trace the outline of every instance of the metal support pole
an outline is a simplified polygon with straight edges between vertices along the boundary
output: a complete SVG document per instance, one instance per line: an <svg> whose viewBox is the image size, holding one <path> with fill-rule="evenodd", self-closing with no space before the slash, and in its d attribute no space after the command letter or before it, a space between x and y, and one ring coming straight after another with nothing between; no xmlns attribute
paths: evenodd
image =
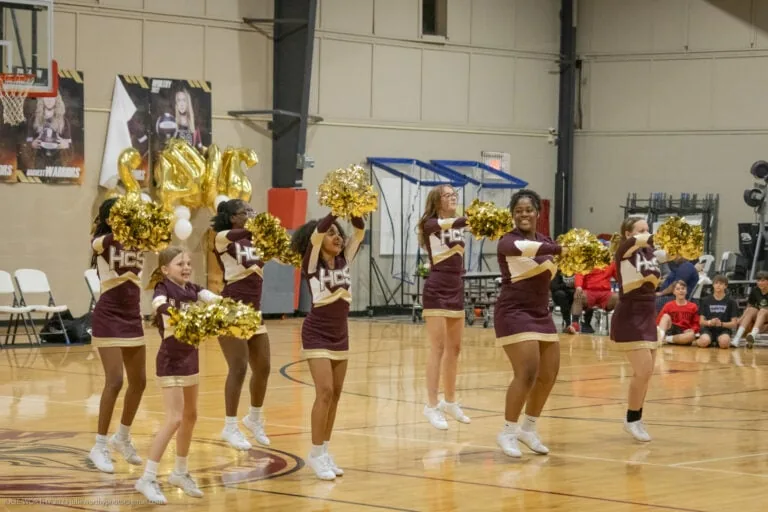
<svg viewBox="0 0 768 512"><path fill-rule="evenodd" d="M317 0L274 0L275 18L273 56L273 108L276 112L273 121L273 155L272 188L290 188L302 185L305 165L306 137L308 122L311 72L312 66ZM299 113L297 117L276 114L280 111ZM292 23L280 23L279 20L290 20Z"/></svg>
<svg viewBox="0 0 768 512"><path fill-rule="evenodd" d="M560 14L561 24L560 65L559 109L558 130L558 151L554 206L555 210L554 231L555 236L563 233L572 227L572 204L574 137L576 85L576 32L574 6L574 0L561 0L561 9Z"/></svg>

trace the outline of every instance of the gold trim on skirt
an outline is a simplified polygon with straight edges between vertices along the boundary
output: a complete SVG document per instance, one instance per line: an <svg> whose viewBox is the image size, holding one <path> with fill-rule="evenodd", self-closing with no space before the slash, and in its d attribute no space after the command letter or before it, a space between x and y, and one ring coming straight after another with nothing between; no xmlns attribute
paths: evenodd
<svg viewBox="0 0 768 512"><path fill-rule="evenodd" d="M618 351L629 351L643 349L650 349L652 350L659 349L662 343L658 341L637 341L619 342L612 340L611 341L610 347Z"/></svg>
<svg viewBox="0 0 768 512"><path fill-rule="evenodd" d="M199 374L193 374L195 375L181 376L158 376L157 380L159 387L163 388L172 387L187 387L199 384Z"/></svg>
<svg viewBox="0 0 768 512"><path fill-rule="evenodd" d="M502 337L495 340L496 347L502 347L508 345L527 341L558 342L560 341L559 335L556 333L523 332L512 335Z"/></svg>
<svg viewBox="0 0 768 512"><path fill-rule="evenodd" d="M422 317L434 317L457 318L464 318L465 314L464 310L458 311L454 310L438 309L424 309L422 312Z"/></svg>
<svg viewBox="0 0 768 512"><path fill-rule="evenodd" d="M143 346L146 344L144 336L136 338L106 338L92 337L91 342L92 346L105 348L110 347L136 347Z"/></svg>
<svg viewBox="0 0 768 512"><path fill-rule="evenodd" d="M348 350L340 351L336 351L325 349L302 349L302 356L307 359L320 359L343 360L348 360Z"/></svg>

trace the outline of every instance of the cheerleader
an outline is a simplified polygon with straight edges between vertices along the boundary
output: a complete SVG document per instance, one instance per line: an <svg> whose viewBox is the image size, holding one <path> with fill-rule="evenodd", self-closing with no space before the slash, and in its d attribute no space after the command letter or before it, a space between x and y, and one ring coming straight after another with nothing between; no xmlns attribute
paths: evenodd
<svg viewBox="0 0 768 512"><path fill-rule="evenodd" d="M221 434L222 439L238 450L249 450L252 446L238 428L237 409L248 366L251 366L250 393L251 406L248 414L243 419L243 423L260 445L268 446L270 441L265 432L262 407L264 402L270 370L270 347L266 326L262 325L256 334L247 340L230 337L219 337L219 343L228 365L228 373L225 386L225 426ZM214 253L223 272L225 285L221 295L250 305L256 310L260 310L264 263L253 249L250 232L244 228L245 222L255 214L249 203L235 199L219 203L217 214L212 220L213 228L216 232Z"/></svg>
<svg viewBox="0 0 768 512"><path fill-rule="evenodd" d="M196 347L182 342L175 337L173 327L169 326L168 308L184 308L187 304L199 301L210 302L221 300L218 296L189 281L192 270L190 256L180 248L170 247L159 254L158 268L153 272L149 286L154 289L153 308L162 342L156 358L156 371L159 385L162 389L166 420L152 442L144 472L135 485L135 489L146 497L151 503L162 504L168 503L157 482L157 471L159 462L172 437L176 434L176 455L175 468L167 480L170 484L181 489L191 497L202 497L203 493L189 474L187 460L197 413L199 374L199 352Z"/></svg>
<svg viewBox="0 0 768 512"><path fill-rule="evenodd" d="M546 236L536 232L541 200L537 193L531 190L523 189L513 194L510 207L514 217L515 229L503 236L497 246L498 260L502 278L502 284L494 313L494 324L497 346L503 347L514 371L514 377L506 392L505 426L496 439L503 452L510 457L521 457L518 440L537 454L546 454L550 451L541 441L536 430L536 424L557 377L560 363L559 339L548 305L550 283L557 271L552 256L562 253L563 249ZM526 406L523 422L519 425L518 420L524 404Z"/></svg>
<svg viewBox="0 0 768 512"><path fill-rule="evenodd" d="M319 221L313 220L298 228L292 236L292 248L300 254L304 254L302 273L312 293L312 307L302 326L301 334L303 355L307 360L316 391L316 395L311 414L311 428L312 448L307 461L320 480L333 480L344 473L336 464L328 449L339 400L346 374L349 342L347 321L351 300L351 279L349 266L354 259L363 239L365 225L362 218L352 218L354 233L348 241L343 231L332 214Z"/></svg>
<svg viewBox="0 0 768 512"><path fill-rule="evenodd" d="M125 249L113 236L109 223L109 214L117 199L108 199L100 206L94 232L92 266L97 268L101 286L101 293L92 314L92 344L98 349L105 375L105 383L100 402L96 444L90 451L89 458L100 471L114 473L109 447L121 453L129 464L140 465L143 461L138 455L130 436L130 429L140 403L146 384L145 357L145 343L140 306L141 290L141 274L145 258L142 253ZM127 376L128 384L125 395L119 431L108 439L107 435L116 401L123 384L123 367Z"/></svg>
<svg viewBox="0 0 768 512"><path fill-rule="evenodd" d="M462 276L464 272L464 229L468 223L465 217L455 218L458 194L452 187L443 185L432 188L427 197L425 211L419 222L419 239L429 258L430 271L423 288L423 314L430 343L430 349L426 372L428 401L423 412L433 427L443 430L449 429L444 414L448 414L461 423L470 423L470 418L465 415L456 399L456 386L457 366L464 327L464 288ZM444 373L445 400L438 401L438 394L441 365Z"/></svg>
<svg viewBox="0 0 768 512"><path fill-rule="evenodd" d="M616 347L625 350L633 371L628 394L628 408L623 428L636 440L646 442L651 441L651 436L646 432L642 420L643 405L654 369L657 349L659 345L661 335L656 326L655 291L660 279L660 271L659 264L666 260L666 254L662 251L655 251L647 222L643 219L630 217L623 222L620 229L621 240L615 255L619 287L619 301L613 316L610 337Z"/></svg>

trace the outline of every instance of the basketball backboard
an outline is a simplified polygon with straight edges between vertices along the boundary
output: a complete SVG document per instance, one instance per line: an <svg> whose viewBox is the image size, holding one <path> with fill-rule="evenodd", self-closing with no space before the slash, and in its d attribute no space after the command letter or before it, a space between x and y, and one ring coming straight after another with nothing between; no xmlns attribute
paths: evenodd
<svg viewBox="0 0 768 512"><path fill-rule="evenodd" d="M53 0L0 0L0 73L34 75L34 80L29 89L29 96L36 97L56 95L58 87L58 70L53 57ZM6 82L5 88L13 88L13 84Z"/></svg>

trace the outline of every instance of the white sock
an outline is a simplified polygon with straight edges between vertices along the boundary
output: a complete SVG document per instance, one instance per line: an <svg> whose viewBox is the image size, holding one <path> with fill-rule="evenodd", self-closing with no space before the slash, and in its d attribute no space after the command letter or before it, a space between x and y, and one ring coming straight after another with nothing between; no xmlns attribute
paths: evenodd
<svg viewBox="0 0 768 512"><path fill-rule="evenodd" d="M524 418L523 422L521 426L521 430L528 432L534 432L536 429L536 425L537 417L530 416L526 414Z"/></svg>
<svg viewBox="0 0 768 512"><path fill-rule="evenodd" d="M667 343L673 343L673 336L665 336L664 341Z"/></svg>
<svg viewBox="0 0 768 512"><path fill-rule="evenodd" d="M658 327L657 328L657 334L658 338L656 338L660 341L663 341L666 337L666 332L662 329Z"/></svg>
<svg viewBox="0 0 768 512"><path fill-rule="evenodd" d="M324 447L321 443L321 445L313 445L310 453L311 457L315 458L324 455Z"/></svg>
<svg viewBox="0 0 768 512"><path fill-rule="evenodd" d="M231 417L227 416L226 418L225 416L225 428L230 430L234 430L237 429L238 422L238 418L235 416Z"/></svg>
<svg viewBox="0 0 768 512"><path fill-rule="evenodd" d="M734 338L734 341L738 341L739 340L743 337L745 330L745 328L741 326L737 329L737 332Z"/></svg>
<svg viewBox="0 0 768 512"><path fill-rule="evenodd" d="M107 435L103 435L97 434L96 437L96 447L103 448L107 447L107 442L108 438Z"/></svg>
<svg viewBox="0 0 768 512"><path fill-rule="evenodd" d="M323 444L323 453L327 454L329 449L329 441L324 441Z"/></svg>
<svg viewBox="0 0 768 512"><path fill-rule="evenodd" d="M126 440L130 438L130 426L128 426L121 424L120 423L117 434L119 439Z"/></svg>
<svg viewBox="0 0 768 512"><path fill-rule="evenodd" d="M157 471L159 463L148 459L146 463L145 469L142 478L149 481L155 481L157 478Z"/></svg>
<svg viewBox="0 0 768 512"><path fill-rule="evenodd" d="M262 407L255 407L251 406L250 409L249 416L252 421L257 423L261 421L262 417Z"/></svg>
<svg viewBox="0 0 768 512"><path fill-rule="evenodd" d="M177 456L176 459L174 471L175 473L180 475L184 475L188 473L187 457L181 457Z"/></svg>
<svg viewBox="0 0 768 512"><path fill-rule="evenodd" d="M757 328L753 328L750 334L754 337L756 337L759 333L759 329Z"/></svg>
<svg viewBox="0 0 768 512"><path fill-rule="evenodd" d="M517 434L519 430L519 428L518 423L514 422L505 421L504 430L505 433Z"/></svg>

